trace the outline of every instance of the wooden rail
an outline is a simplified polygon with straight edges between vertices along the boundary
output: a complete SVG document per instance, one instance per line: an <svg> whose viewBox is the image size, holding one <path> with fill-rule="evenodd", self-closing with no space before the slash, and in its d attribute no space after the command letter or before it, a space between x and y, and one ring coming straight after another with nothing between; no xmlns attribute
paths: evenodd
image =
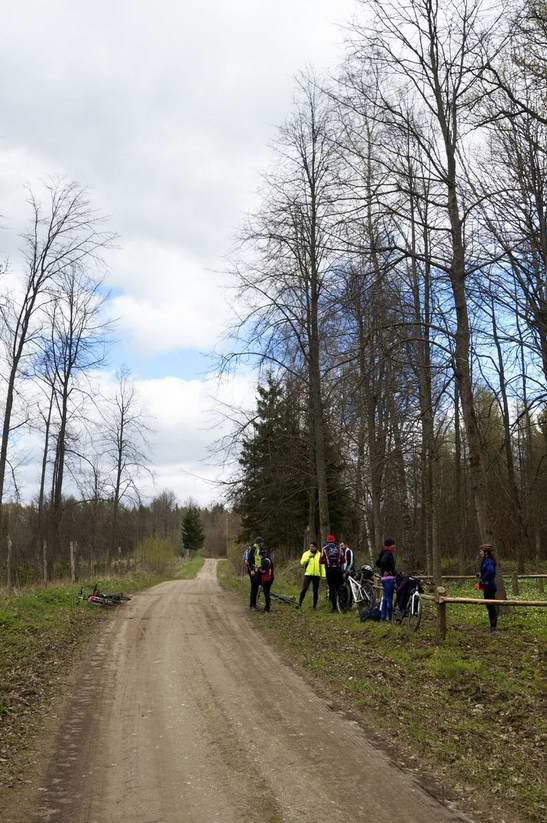
<svg viewBox="0 0 547 823"><path fill-rule="evenodd" d="M507 599L503 600L491 599L484 599L461 597L447 597L443 595L436 600L436 598L431 598L437 602L487 605L497 605L539 607L543 607L547 606L547 600L513 600Z"/></svg>
<svg viewBox="0 0 547 823"><path fill-rule="evenodd" d="M466 597L454 597L446 596L446 589L438 586L434 596L421 595L424 597L435 602L437 607L437 628L439 637L443 640L446 636L447 630L447 604L452 603L457 604L485 606L487 605L521 607L547 607L547 600L511 600L507 599L503 600Z"/></svg>
<svg viewBox="0 0 547 823"><path fill-rule="evenodd" d="M513 595L519 595L519 580L537 580L538 584L538 590L542 595L544 592L544 581L547 580L547 574L524 574L520 575L515 573L509 574L501 574L503 578L511 579L511 589ZM477 574L473 575L442 575L441 579L445 581L464 580L472 580L477 578ZM430 575L419 575L416 576L427 582L432 583L434 578Z"/></svg>

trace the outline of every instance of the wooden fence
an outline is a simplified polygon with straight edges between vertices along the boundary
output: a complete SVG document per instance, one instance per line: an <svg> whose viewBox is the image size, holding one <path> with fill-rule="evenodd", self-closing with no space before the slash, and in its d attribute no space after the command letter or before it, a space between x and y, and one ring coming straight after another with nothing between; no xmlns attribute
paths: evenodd
<svg viewBox="0 0 547 823"><path fill-rule="evenodd" d="M519 600L507 599L503 600L493 599L483 599L468 597L455 597L447 596L445 587L437 587L434 595L422 595L422 598L435 602L437 612L437 629L439 637L443 640L446 636L447 630L447 604L451 603L455 604L474 605L483 607L487 605L519 607L547 607L547 600Z"/></svg>
<svg viewBox="0 0 547 823"><path fill-rule="evenodd" d="M509 574L501 574L505 579L511 579L512 595L519 595L519 580L537 580L538 584L538 589L540 593L544 594L544 584L547 579L547 574L520 574L513 573ZM471 575L441 575L441 580L446 581L473 580L477 578L476 574ZM432 583L434 578L430 575L424 575L416 574L421 580Z"/></svg>

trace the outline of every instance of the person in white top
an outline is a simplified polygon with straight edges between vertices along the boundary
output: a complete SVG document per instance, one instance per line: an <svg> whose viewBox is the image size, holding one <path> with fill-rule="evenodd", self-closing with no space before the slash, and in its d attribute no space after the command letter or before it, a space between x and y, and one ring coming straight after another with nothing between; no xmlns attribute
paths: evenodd
<svg viewBox="0 0 547 823"><path fill-rule="evenodd" d="M341 541L339 545L340 548L344 553L345 560L343 570L345 572L349 572L354 570L354 555L353 550L342 541Z"/></svg>

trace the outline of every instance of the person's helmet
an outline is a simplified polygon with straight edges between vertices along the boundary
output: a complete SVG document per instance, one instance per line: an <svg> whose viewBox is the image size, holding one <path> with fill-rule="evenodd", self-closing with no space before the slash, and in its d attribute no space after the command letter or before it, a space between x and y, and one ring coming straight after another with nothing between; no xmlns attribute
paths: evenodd
<svg viewBox="0 0 547 823"><path fill-rule="evenodd" d="M260 545L264 545L265 542L263 537L262 537L259 536L255 538L255 544Z"/></svg>
<svg viewBox="0 0 547 823"><path fill-rule="evenodd" d="M336 539L334 535L330 534L328 534L326 538L326 542L329 543L335 543L336 541Z"/></svg>

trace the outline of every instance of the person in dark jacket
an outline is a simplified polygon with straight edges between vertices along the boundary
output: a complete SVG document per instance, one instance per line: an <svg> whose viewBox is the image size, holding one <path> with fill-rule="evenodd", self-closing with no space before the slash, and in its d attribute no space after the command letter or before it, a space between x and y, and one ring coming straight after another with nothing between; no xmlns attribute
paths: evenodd
<svg viewBox="0 0 547 823"><path fill-rule="evenodd" d="M261 564L261 552L265 551L264 546L264 539L261 537L257 537L247 552L247 559L246 561L247 569L250 579L250 609L257 609L257 597L261 582L259 571Z"/></svg>
<svg viewBox="0 0 547 823"><path fill-rule="evenodd" d="M479 587L483 592L484 599L495 599L497 589L496 578L496 560L492 550L492 545L488 544L483 544L479 547L481 559L479 579ZM497 629L497 607L493 604L486 604L490 625L490 632L495 633Z"/></svg>
<svg viewBox="0 0 547 823"><path fill-rule="evenodd" d="M337 595L338 589L342 583L343 579L342 573L345 560L345 554L336 543L336 539L334 535L328 534L326 540L326 545L322 548L320 560L320 564L325 566L327 582L329 589L329 595L331 602L331 612L337 611Z"/></svg>
<svg viewBox="0 0 547 823"><path fill-rule="evenodd" d="M389 572L393 577L395 574L395 562L394 553L396 548L394 540L390 538L385 538L383 547L379 554L375 565L378 567L381 578L385 571Z"/></svg>

